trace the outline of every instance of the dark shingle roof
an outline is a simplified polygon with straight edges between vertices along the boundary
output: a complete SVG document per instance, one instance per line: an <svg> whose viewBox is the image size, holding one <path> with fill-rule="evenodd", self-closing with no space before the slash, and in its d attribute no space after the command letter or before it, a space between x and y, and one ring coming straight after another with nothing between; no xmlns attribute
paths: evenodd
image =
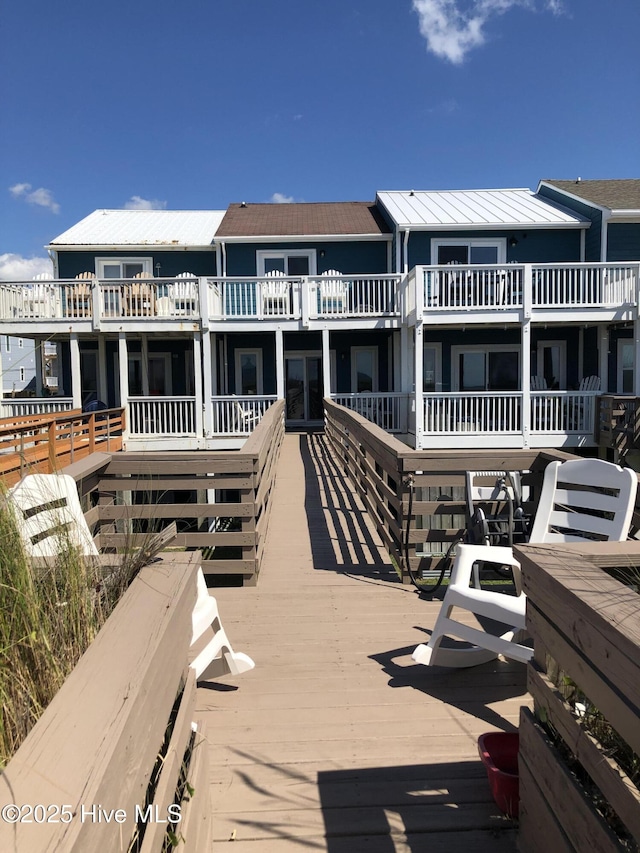
<svg viewBox="0 0 640 853"><path fill-rule="evenodd" d="M217 238L250 237L322 236L341 235L376 235L390 233L390 229L380 214L375 204L368 202L329 202L331 203L235 204L230 205L216 234Z"/></svg>
<svg viewBox="0 0 640 853"><path fill-rule="evenodd" d="M640 210L640 179L581 180L554 180L548 179L543 182L594 204L614 210Z"/></svg>

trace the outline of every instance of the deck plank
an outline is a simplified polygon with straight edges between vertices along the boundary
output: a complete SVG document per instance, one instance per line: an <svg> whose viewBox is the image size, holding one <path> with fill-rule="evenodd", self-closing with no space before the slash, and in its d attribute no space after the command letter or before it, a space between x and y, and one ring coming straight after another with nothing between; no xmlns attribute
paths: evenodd
<svg viewBox="0 0 640 853"><path fill-rule="evenodd" d="M236 679L231 676L199 687L197 715L206 721L210 750L210 793L215 843L233 840L235 853L293 853L308 849L330 853L415 853L427 849L434 853L468 850L513 853L517 847L515 826L497 813L477 751L477 736L488 730L517 728L520 705L530 704L523 665L498 661L468 670L453 671L414 665L410 657L415 645L427 639L441 603L420 598L412 587L402 586L357 495L340 479L322 435L286 434L279 461L263 563L257 587L215 590L225 627L236 648L253 656L257 669Z"/></svg>

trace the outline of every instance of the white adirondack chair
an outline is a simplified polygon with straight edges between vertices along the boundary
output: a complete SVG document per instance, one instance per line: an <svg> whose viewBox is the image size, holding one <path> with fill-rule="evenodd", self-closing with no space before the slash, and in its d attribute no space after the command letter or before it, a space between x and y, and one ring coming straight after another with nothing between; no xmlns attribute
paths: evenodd
<svg viewBox="0 0 640 853"><path fill-rule="evenodd" d="M62 474L33 474L26 476L8 492L8 498L18 514L19 528L27 554L33 558L52 558L59 553L63 544L61 538L87 557L100 557L82 510L75 482L71 476ZM216 599L209 595L202 569L197 570L197 599L192 615L192 648L204 636L204 647L198 650L191 664L197 679L208 679L230 673L236 675L253 668L255 664L246 654L234 651L221 624ZM111 562L117 562L117 557L109 556ZM210 628L211 636L205 637Z"/></svg>
<svg viewBox="0 0 640 853"><path fill-rule="evenodd" d="M546 379L542 376L537 375L531 376L530 385L530 390L534 391L538 391L547 390L547 384Z"/></svg>
<svg viewBox="0 0 640 853"><path fill-rule="evenodd" d="M341 278L342 274L336 270L329 270L321 275L320 290L320 314L336 315L345 313L347 304L347 283Z"/></svg>
<svg viewBox="0 0 640 853"><path fill-rule="evenodd" d="M265 316L287 316L290 310L289 305L289 298L290 284L283 272L277 270L273 270L265 274L265 279L261 282L263 314Z"/></svg>
<svg viewBox="0 0 640 853"><path fill-rule="evenodd" d="M596 391L600 390L601 386L601 382L600 378L596 374L591 376L585 377L580 381L579 387L579 391Z"/></svg>
<svg viewBox="0 0 640 853"><path fill-rule="evenodd" d="M193 274L189 272L184 272L177 275L175 280L169 287L170 309L175 316L196 316L198 313L198 286L197 277Z"/></svg>
<svg viewBox="0 0 640 853"><path fill-rule="evenodd" d="M522 643L519 636L525 629L526 596L522 593L520 566L509 547L460 545L449 582L429 643L417 645L413 653L413 660L420 664L450 667L466 667L484 663L500 655L525 662L532 658L532 649ZM546 468L537 512L529 542L534 543L601 541L622 541L627 538L635 501L638 480L635 472L598 459L586 459L550 463ZM480 560L513 567L516 596L470 587L474 564ZM477 616L494 620L510 628L499 637L451 616L454 608ZM471 647L442 648L441 641L446 636L472 643Z"/></svg>

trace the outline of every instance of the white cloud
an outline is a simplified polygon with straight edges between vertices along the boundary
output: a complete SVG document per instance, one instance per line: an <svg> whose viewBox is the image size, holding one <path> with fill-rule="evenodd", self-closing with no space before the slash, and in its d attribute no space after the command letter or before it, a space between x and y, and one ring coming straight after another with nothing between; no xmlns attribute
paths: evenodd
<svg viewBox="0 0 640 853"><path fill-rule="evenodd" d="M125 204L123 208L131 210L165 210L168 202L155 199L145 199L137 195L133 195Z"/></svg>
<svg viewBox="0 0 640 853"><path fill-rule="evenodd" d="M12 253L0 254L0 280L9 281L28 281L32 279L37 275L48 273L53 279L53 269L51 260L46 257L39 257L25 258L20 255Z"/></svg>
<svg viewBox="0 0 640 853"><path fill-rule="evenodd" d="M9 188L9 192L17 199L22 199L28 203L43 207L56 214L60 212L60 205L55 201L51 191L42 187L34 190L32 189L32 185L28 183L18 183Z"/></svg>
<svg viewBox="0 0 640 853"><path fill-rule="evenodd" d="M447 60L455 64L461 64L469 51L482 45L485 41L484 29L490 18L503 14L516 7L535 9L541 6L555 14L561 14L563 10L562 0L472 0L470 5L464 12L460 7L460 0L412 0L413 8L418 14L420 31L427 43L427 49L436 56Z"/></svg>
<svg viewBox="0 0 640 853"><path fill-rule="evenodd" d="M272 196L270 200L271 203L281 204L288 203L293 203L295 200L293 196L287 196L279 192L275 192Z"/></svg>

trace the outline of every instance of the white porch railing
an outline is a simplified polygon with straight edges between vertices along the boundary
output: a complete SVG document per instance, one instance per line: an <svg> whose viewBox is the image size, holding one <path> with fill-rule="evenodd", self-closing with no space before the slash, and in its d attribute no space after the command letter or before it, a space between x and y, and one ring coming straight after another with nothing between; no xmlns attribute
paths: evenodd
<svg viewBox="0 0 640 853"><path fill-rule="evenodd" d="M532 280L533 284L532 303L534 307L551 308L569 306L597 307L620 306L626 304L635 304L638 284L638 266L618 264L584 264L579 266L567 264L559 265L534 265Z"/></svg>
<svg viewBox="0 0 640 853"><path fill-rule="evenodd" d="M509 308L522 308L524 266L511 264L499 266L482 267L475 265L451 265L423 268L423 303L425 311L466 311L470 309Z"/></svg>
<svg viewBox="0 0 640 853"><path fill-rule="evenodd" d="M184 397L129 397L128 403L129 413L128 423L129 427L129 434L133 436L196 436L196 404L195 397Z"/></svg>
<svg viewBox="0 0 640 853"><path fill-rule="evenodd" d="M274 280L244 277L240 278L222 278L208 279L209 295L209 311L211 320L227 319L232 320L274 318L288 318L299 317L299 279L285 278ZM277 281L278 291L273 288Z"/></svg>
<svg viewBox="0 0 640 853"><path fill-rule="evenodd" d="M225 435L244 436L249 435L260 421L265 412L278 398L274 395L258 395L233 396L215 396L211 398L212 410L212 426L214 435Z"/></svg>
<svg viewBox="0 0 640 853"><path fill-rule="evenodd" d="M33 415L44 414L52 414L69 411L73 409L73 403L72 398L58 397L48 398L5 398L0 401L0 417L7 418L16 418Z"/></svg>
<svg viewBox="0 0 640 853"><path fill-rule="evenodd" d="M521 392L484 392L480 393L462 392L455 392L447 394L427 393L423 394L424 416L424 434L509 433L520 433L522 420L521 416L522 396Z"/></svg>
<svg viewBox="0 0 640 853"><path fill-rule="evenodd" d="M527 303L534 309L608 309L636 304L640 273L638 264L591 263L587 264L510 264L483 266L451 264L442 266L417 267L409 282L422 289L421 296L424 313L478 310L497 310L522 309Z"/></svg>
<svg viewBox="0 0 640 853"><path fill-rule="evenodd" d="M531 393L531 432L538 433L582 434L594 435L595 415L597 403L597 398L601 392L543 391Z"/></svg>
<svg viewBox="0 0 640 853"><path fill-rule="evenodd" d="M401 392L378 392L374 393L354 393L344 394L332 393L330 397L333 401L353 411L391 433L406 433L408 412L409 395Z"/></svg>
<svg viewBox="0 0 640 853"><path fill-rule="evenodd" d="M322 317L348 317L395 316L400 314L400 275L340 276L321 275L307 280L309 291L309 316L313 318Z"/></svg>

